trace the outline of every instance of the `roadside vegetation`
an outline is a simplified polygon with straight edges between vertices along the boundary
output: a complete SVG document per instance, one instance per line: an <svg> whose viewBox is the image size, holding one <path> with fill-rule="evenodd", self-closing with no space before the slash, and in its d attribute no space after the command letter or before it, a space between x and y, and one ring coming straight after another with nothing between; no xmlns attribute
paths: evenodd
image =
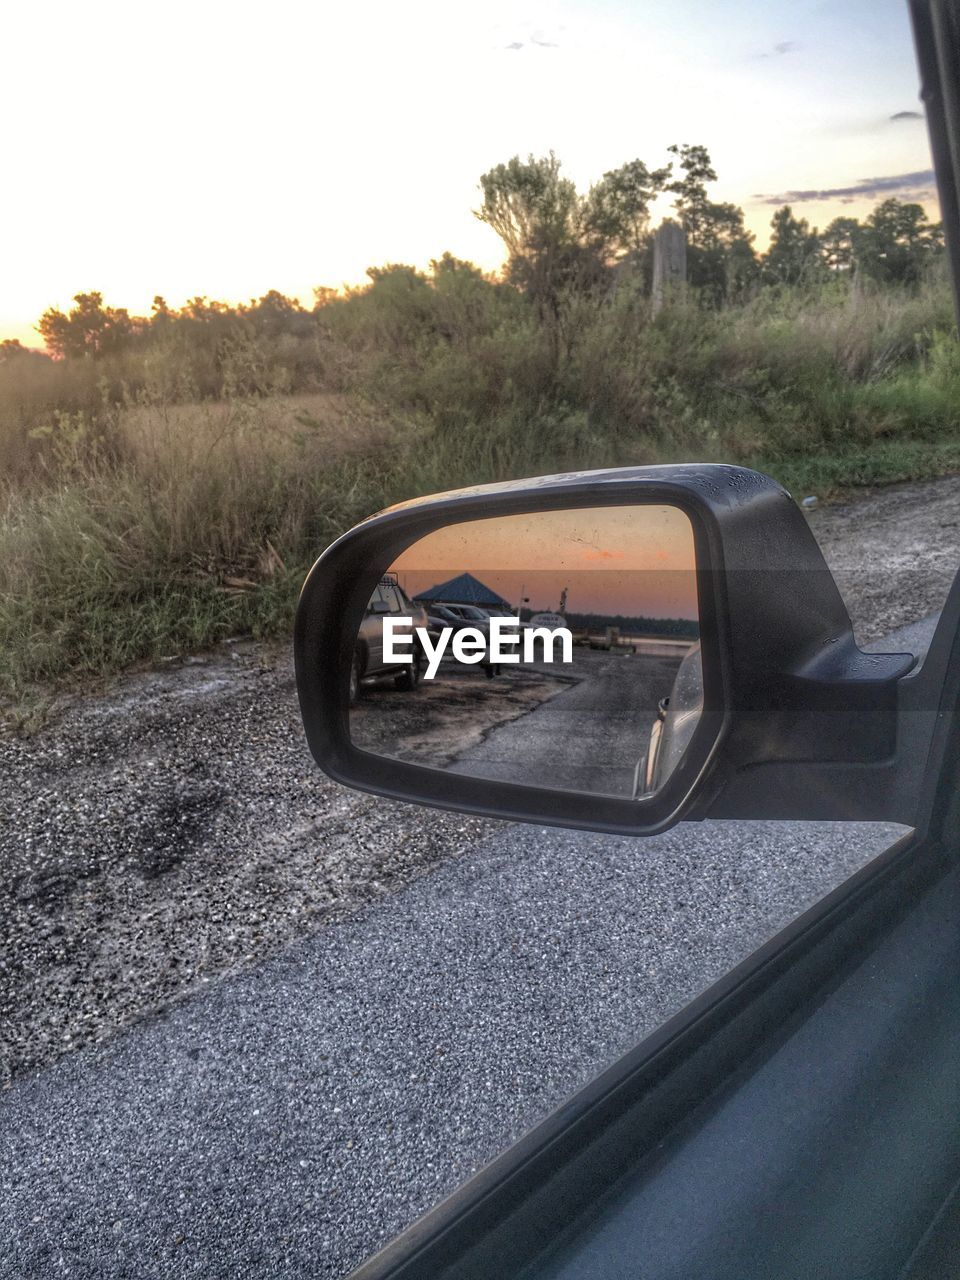
<svg viewBox="0 0 960 1280"><path fill-rule="evenodd" d="M78 295L70 312L48 311L38 324L48 355L0 343L0 700L21 708L41 690L210 645L234 633L276 638L288 633L303 572L326 543L352 522L393 501L435 490L559 469L690 460L740 462L772 473L799 496L960 471L960 358L940 234L918 206L887 199L863 224L840 218L821 234L786 207L774 213L771 248L758 256L736 206L711 203L706 190L715 176L703 147L676 147L671 165L654 171L632 161L581 196L562 176L556 158L514 160L482 176L480 217L499 231L508 262L497 280L446 254L424 273L402 264L370 269L366 286L341 292L318 288L312 309L275 293L240 308L200 298L175 311L158 298L149 318L112 308L96 293ZM655 290L649 205L668 194L687 236L686 286Z"/></svg>

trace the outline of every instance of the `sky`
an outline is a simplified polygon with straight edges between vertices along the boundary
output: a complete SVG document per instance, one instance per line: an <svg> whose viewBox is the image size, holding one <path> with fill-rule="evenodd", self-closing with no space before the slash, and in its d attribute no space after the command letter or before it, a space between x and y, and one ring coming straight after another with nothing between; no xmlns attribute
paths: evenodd
<svg viewBox="0 0 960 1280"><path fill-rule="evenodd" d="M49 305L67 306L75 293L99 289L108 304L147 314L157 293L175 307L198 295L245 302L274 288L311 304L313 287L360 283L368 266L404 261L424 268L446 250L494 271L503 261L500 240L475 218L479 175L510 156L556 152L566 173L584 191L606 171L637 157L656 167L673 141L705 144L720 176L712 197L741 204L762 248L774 208L786 201L820 227L841 212L861 216L887 194L919 200L938 216L905 0L566 0L562 3L354 0L350 2L175 0L149 6L124 0L51 1L6 7L0 106L5 123L0 211L0 336L40 345L33 325Z"/></svg>
<svg viewBox="0 0 960 1280"><path fill-rule="evenodd" d="M468 571L515 608L523 597L534 611L557 610L563 589L567 589L567 612L611 615L697 618L695 558L692 528L688 517L676 507L635 505L503 516L452 525L425 536L406 550L390 567L410 597Z"/></svg>

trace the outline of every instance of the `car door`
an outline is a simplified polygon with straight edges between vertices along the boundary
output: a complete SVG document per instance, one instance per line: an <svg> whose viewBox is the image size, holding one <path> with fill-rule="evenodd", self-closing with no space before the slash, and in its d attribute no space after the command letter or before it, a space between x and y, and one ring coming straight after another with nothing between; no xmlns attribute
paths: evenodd
<svg viewBox="0 0 960 1280"><path fill-rule="evenodd" d="M744 761L743 784L712 816L785 818L792 803L802 818L889 815L887 786L863 786L868 771L893 783L892 754L901 754L899 817L915 831L846 881L599 1077L358 1273L365 1280L461 1280L491 1276L703 1280L790 1277L938 1278L957 1274L960 1251L957 922L960 834L956 773L960 752L960 581L951 593L933 644L917 670L889 665L890 689L902 684L903 712L885 746L881 715L858 744L839 740L832 759L824 737L793 733L819 692L804 669L792 687L791 716L776 747L778 708L768 705L748 732L797 764L788 787L784 759L769 758L766 785L760 760ZM915 0L913 8L934 138L943 204L956 262L957 199L941 97L953 102L954 145L957 131L957 5ZM439 786L410 772L406 798L484 811L459 778ZM873 698L861 684L856 707L822 699L820 735L855 727ZM354 771L365 787L396 796L398 770L357 761ZM735 502L759 480L742 474L698 476L697 487L737 490ZM756 538L736 558L746 581L771 542L756 525ZM811 590L798 593L798 613L778 631L781 637L827 602ZM742 633L764 625L763 611L743 608ZM570 825L601 827L596 802ZM504 782L500 816L515 802L516 788ZM815 642L821 653L838 646L836 632ZM873 680L875 658L866 654L859 675ZM819 752L825 758L804 784L801 775ZM549 821L546 803L539 812L510 815ZM317 758L330 746L314 731ZM921 741L911 734L921 719L928 724ZM838 805L827 814L821 807L831 792ZM744 705L755 695L745 682Z"/></svg>
<svg viewBox="0 0 960 1280"><path fill-rule="evenodd" d="M363 632L366 642L366 659L365 674L371 675L383 670L383 617L390 611L391 603L385 593L384 585L380 583L375 589L370 598L364 619Z"/></svg>

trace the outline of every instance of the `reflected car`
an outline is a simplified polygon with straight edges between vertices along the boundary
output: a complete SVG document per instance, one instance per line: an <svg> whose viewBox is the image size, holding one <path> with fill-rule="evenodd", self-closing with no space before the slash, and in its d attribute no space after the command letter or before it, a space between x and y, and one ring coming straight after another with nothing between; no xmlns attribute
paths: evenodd
<svg viewBox="0 0 960 1280"><path fill-rule="evenodd" d="M358 632L350 678L350 704L357 702L363 682L380 677L392 676L396 689L412 691L418 687L424 663L423 651L415 642L414 649L414 663L404 665L398 672L396 664L384 662L383 626L385 617L412 619L410 625L396 628L395 634L415 633L415 627L430 627L426 609L410 600L394 578L385 575L371 596Z"/></svg>
<svg viewBox="0 0 960 1280"><path fill-rule="evenodd" d="M428 629L432 639L436 637L443 628L450 628L455 632L477 624L462 617L449 606L430 602L426 607Z"/></svg>
<svg viewBox="0 0 960 1280"><path fill-rule="evenodd" d="M476 606L452 604L442 606L449 612L469 625L478 627L482 630L489 628L490 613Z"/></svg>
<svg viewBox="0 0 960 1280"><path fill-rule="evenodd" d="M427 628L432 640L436 640L441 630L445 628L451 628L454 634L468 628L473 628L488 636L490 620L488 615L474 606L455 606L430 602L427 607ZM479 666L489 680L500 673L500 666L484 660ZM480 618L476 619L472 616L463 616L464 611L481 614ZM443 661L451 661L448 657Z"/></svg>

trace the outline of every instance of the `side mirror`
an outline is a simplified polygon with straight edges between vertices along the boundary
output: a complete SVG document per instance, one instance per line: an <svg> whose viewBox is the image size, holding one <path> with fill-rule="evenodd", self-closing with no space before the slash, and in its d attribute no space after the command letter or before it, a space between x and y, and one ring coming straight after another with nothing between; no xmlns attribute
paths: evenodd
<svg viewBox="0 0 960 1280"><path fill-rule="evenodd" d="M914 777L898 758L905 678L915 664L912 655L864 654L855 644L849 616L802 513L780 485L756 472L716 464L584 472L459 491L400 505L366 520L331 546L311 569L302 593L294 634L298 689L307 738L318 764L339 781L396 798L488 815L630 834L653 834L686 817L910 819ZM429 600L516 612L523 601L524 626L505 616L482 628L427 628ZM410 619L386 618L374 628L362 622L371 591L388 571L416 602Z"/></svg>

